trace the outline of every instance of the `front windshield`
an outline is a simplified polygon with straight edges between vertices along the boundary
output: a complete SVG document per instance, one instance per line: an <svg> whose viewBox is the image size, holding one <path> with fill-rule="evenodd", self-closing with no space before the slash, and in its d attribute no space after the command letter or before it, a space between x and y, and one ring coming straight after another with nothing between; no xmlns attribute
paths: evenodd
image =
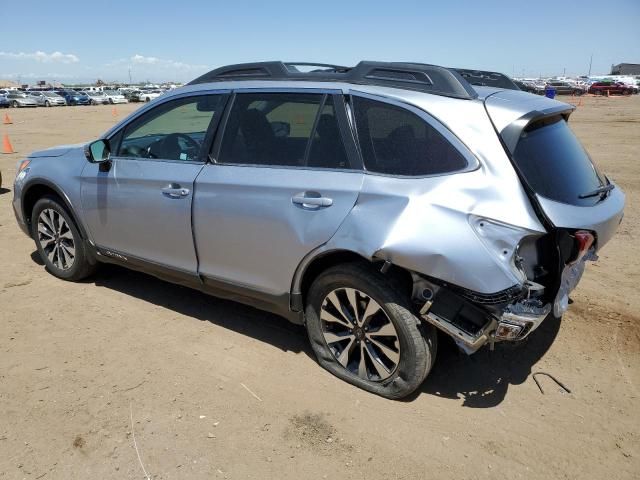
<svg viewBox="0 0 640 480"><path fill-rule="evenodd" d="M58 95L53 92L43 92L45 96L50 97L57 97Z"/></svg>

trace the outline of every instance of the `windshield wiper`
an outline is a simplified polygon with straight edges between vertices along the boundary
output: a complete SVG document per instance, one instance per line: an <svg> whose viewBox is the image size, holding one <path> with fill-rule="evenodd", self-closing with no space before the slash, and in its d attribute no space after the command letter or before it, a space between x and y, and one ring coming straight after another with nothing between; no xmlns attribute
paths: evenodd
<svg viewBox="0 0 640 480"><path fill-rule="evenodd" d="M613 185L615 184L609 183L587 193L579 195L579 198L582 199L588 198L600 195L600 196L605 195L616 187Z"/></svg>

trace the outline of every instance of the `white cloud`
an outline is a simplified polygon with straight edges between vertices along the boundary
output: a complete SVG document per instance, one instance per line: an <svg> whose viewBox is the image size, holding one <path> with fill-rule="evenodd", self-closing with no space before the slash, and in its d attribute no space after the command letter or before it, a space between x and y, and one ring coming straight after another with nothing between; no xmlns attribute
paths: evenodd
<svg viewBox="0 0 640 480"><path fill-rule="evenodd" d="M168 69L197 70L202 70L208 67L205 65L189 64L177 61L159 58L151 56L144 56L139 54L135 54L128 60L135 65L152 65L159 68Z"/></svg>
<svg viewBox="0 0 640 480"><path fill-rule="evenodd" d="M49 54L42 51L38 51L29 53L21 52L8 52L0 51L0 58L4 58L24 60L32 60L43 63L59 63L70 64L79 62L79 58L73 54L67 54L57 51L53 52Z"/></svg>

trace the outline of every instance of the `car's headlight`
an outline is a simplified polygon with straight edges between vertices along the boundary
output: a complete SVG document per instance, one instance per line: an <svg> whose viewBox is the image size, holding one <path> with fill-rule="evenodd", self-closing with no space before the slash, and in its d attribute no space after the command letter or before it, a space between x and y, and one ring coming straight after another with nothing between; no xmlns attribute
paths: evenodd
<svg viewBox="0 0 640 480"><path fill-rule="evenodd" d="M29 170L29 166L32 160L26 159L20 162L17 168L17 172L15 180L16 185L17 184L21 182L25 179L28 174Z"/></svg>

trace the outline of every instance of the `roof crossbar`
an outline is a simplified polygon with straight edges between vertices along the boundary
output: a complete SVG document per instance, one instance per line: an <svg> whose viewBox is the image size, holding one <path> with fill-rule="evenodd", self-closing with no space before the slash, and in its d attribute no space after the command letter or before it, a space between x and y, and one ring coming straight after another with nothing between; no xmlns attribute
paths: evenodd
<svg viewBox="0 0 640 480"><path fill-rule="evenodd" d="M419 63L407 63L362 61L353 67L303 62L292 62L270 61L225 66L213 70L191 81L189 85L232 80L288 80L325 81L393 87L464 99L477 99L477 94L468 82L455 70L439 66ZM318 67L309 71L302 70L297 67Z"/></svg>

